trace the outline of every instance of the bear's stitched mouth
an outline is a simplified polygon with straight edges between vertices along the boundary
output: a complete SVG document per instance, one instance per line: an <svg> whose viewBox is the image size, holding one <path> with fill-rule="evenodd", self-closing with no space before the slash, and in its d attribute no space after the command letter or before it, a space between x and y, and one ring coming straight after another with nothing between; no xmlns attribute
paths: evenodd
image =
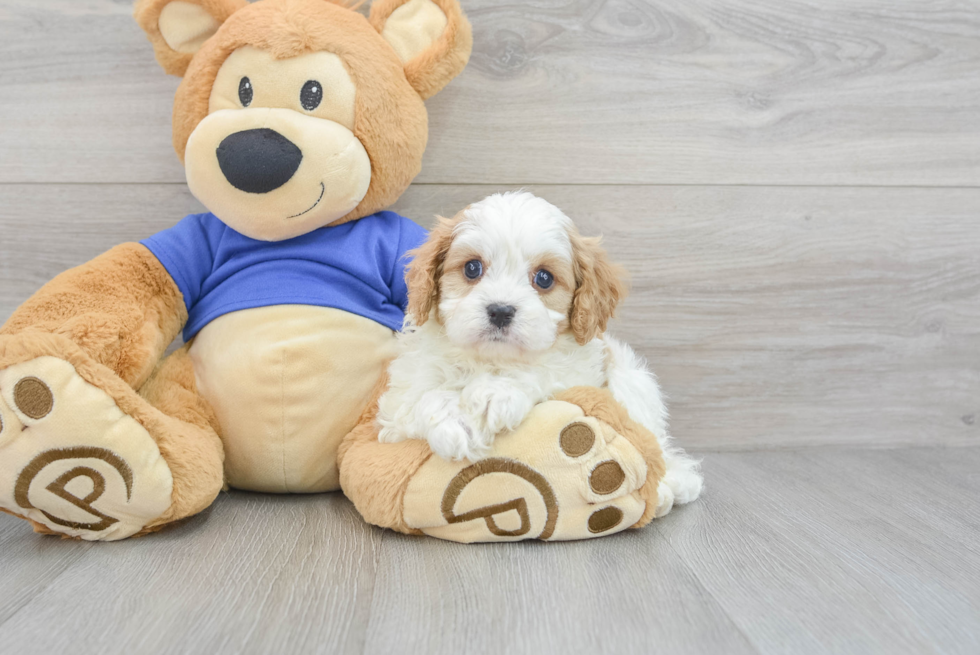
<svg viewBox="0 0 980 655"><path fill-rule="evenodd" d="M321 182L321 191L320 195L315 203L310 207L306 210L297 214L287 217L287 219L295 218L303 215L313 210L319 203L322 199L325 192L325 186L323 182Z"/></svg>

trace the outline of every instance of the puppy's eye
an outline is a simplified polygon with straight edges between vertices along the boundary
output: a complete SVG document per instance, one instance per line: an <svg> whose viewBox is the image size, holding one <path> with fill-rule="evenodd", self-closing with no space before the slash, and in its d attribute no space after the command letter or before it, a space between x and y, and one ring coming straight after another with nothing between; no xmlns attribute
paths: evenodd
<svg viewBox="0 0 980 655"><path fill-rule="evenodd" d="M473 280L477 279L483 275L483 266L481 261L475 259L467 262L464 267L464 274L468 279Z"/></svg>
<svg viewBox="0 0 980 655"><path fill-rule="evenodd" d="M317 108L322 101L323 93L322 85L317 81L311 80L306 82L302 88L300 96L301 103L304 109L311 111Z"/></svg>
<svg viewBox="0 0 980 655"><path fill-rule="evenodd" d="M238 92L240 101L243 107L248 107L252 101L253 97L253 88L249 78L244 76L240 81Z"/></svg>
<svg viewBox="0 0 980 655"><path fill-rule="evenodd" d="M544 290L549 289L554 283L554 277L549 271L542 269L537 272L534 278L535 285Z"/></svg>

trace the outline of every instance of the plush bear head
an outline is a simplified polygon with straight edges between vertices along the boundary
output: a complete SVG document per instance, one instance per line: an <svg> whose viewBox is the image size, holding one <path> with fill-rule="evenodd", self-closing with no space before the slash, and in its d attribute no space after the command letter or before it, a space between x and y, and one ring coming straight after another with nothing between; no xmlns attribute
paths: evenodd
<svg viewBox="0 0 980 655"><path fill-rule="evenodd" d="M392 204L418 174L427 139L427 115L423 100L441 90L467 63L472 43L471 30L456 0L375 0L368 18L332 0L259 0L251 4L243 0L139 0L134 15L153 43L158 61L167 73L184 76L176 95L173 114L173 143L184 164L189 189L211 212L235 230L258 240L279 241L372 214Z"/></svg>

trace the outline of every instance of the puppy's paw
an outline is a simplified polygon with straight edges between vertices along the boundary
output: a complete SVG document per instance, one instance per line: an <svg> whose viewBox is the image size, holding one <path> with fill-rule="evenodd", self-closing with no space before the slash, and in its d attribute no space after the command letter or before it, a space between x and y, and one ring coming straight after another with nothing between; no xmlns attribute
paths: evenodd
<svg viewBox="0 0 980 655"><path fill-rule="evenodd" d="M664 482L660 482L658 486L658 503L655 515L656 518L661 518L669 513L673 507L675 500L674 494L670 486Z"/></svg>
<svg viewBox="0 0 980 655"><path fill-rule="evenodd" d="M432 428L427 436L427 440L433 452L441 458L452 461L467 460L476 461L484 457L489 448L487 444L481 442L475 430L464 417L461 416L454 420L447 420Z"/></svg>
<svg viewBox="0 0 980 655"><path fill-rule="evenodd" d="M670 488L674 495L676 504L685 504L695 501L700 495L703 484L703 478L699 472L685 469L668 469L663 482Z"/></svg>
<svg viewBox="0 0 980 655"><path fill-rule="evenodd" d="M508 381L490 378L481 378L468 385L462 392L462 409L483 424L487 432L492 435L516 429L523 421L534 406L525 393Z"/></svg>
<svg viewBox="0 0 980 655"><path fill-rule="evenodd" d="M415 410L418 423L416 432L425 438L436 455L448 460L478 460L488 451L492 437L477 427L460 407L460 398L458 394L446 391L434 391L424 395Z"/></svg>
<svg viewBox="0 0 980 655"><path fill-rule="evenodd" d="M378 440L382 443L395 443L403 441L408 438L408 435L392 426L383 426L379 431Z"/></svg>
<svg viewBox="0 0 980 655"><path fill-rule="evenodd" d="M674 497L674 503L680 505L689 503L699 498L703 485L703 479L698 462L680 452L665 454L666 472L662 483L669 487Z"/></svg>

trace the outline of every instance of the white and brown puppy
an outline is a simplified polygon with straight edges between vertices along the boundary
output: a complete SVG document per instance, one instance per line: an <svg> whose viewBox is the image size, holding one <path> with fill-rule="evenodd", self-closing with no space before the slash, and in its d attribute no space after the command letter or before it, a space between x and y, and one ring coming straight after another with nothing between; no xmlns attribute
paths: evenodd
<svg viewBox="0 0 980 655"><path fill-rule="evenodd" d="M390 386L379 402L380 440L384 443L423 438L441 458L477 460L487 452L496 434L517 428L533 407L564 389L578 385L607 387L632 417L660 438L667 466L660 514L670 509L672 502L687 503L698 497L703 482L696 462L671 443L666 430L667 413L656 379L629 346L603 333L625 291L622 269L609 261L597 238L582 237L568 217L544 199L523 192L493 195L465 209L452 219L442 219L415 256L408 273L409 305L405 329L399 338L399 354L389 367Z"/></svg>

